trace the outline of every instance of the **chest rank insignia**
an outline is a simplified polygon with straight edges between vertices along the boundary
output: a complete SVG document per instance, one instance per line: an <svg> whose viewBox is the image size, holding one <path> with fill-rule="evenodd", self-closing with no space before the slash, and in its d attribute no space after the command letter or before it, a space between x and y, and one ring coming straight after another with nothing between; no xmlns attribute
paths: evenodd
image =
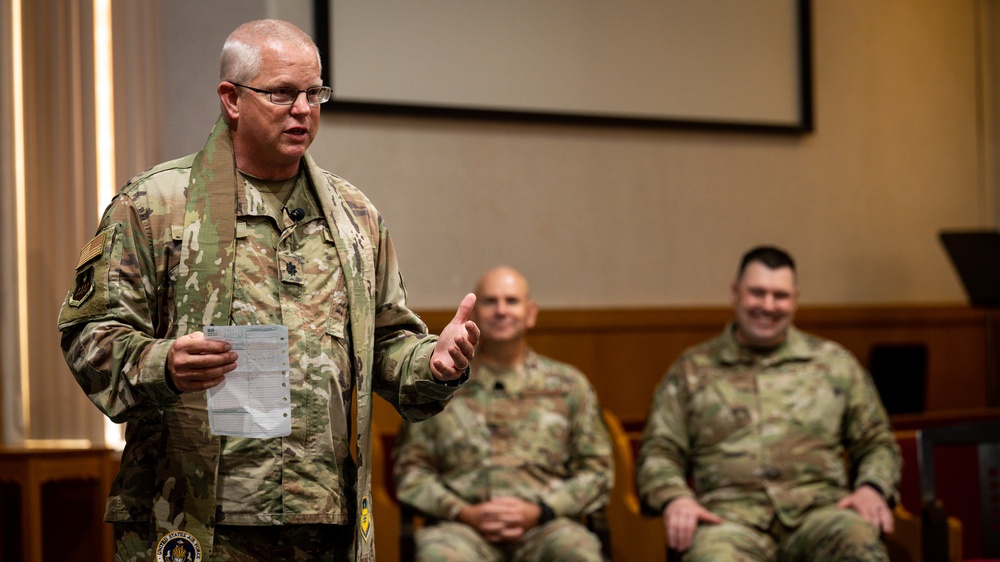
<svg viewBox="0 0 1000 562"><path fill-rule="evenodd" d="M200 545L196 538L192 535L183 531L174 531L161 538L157 546L156 553L156 562L202 562L202 553Z"/></svg>
<svg viewBox="0 0 1000 562"><path fill-rule="evenodd" d="M361 507L361 513L359 519L361 532L362 536L366 541L370 540L372 525L372 516L368 496L366 496L362 498Z"/></svg>

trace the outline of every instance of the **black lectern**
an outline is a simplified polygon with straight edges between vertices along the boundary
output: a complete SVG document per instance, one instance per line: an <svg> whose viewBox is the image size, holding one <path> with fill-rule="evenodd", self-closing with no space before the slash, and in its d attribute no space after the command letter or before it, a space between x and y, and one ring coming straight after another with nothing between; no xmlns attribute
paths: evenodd
<svg viewBox="0 0 1000 562"><path fill-rule="evenodd" d="M987 329L987 377L988 399L990 406L998 406L998 384L995 313L1000 306L1000 231L996 230L941 231L939 236L961 280L971 306L984 309L986 313Z"/></svg>

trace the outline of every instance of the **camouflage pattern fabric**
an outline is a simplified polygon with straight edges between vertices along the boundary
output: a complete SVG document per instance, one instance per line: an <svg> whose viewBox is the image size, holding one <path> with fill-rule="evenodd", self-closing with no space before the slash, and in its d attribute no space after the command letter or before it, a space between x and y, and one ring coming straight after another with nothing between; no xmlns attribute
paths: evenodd
<svg viewBox="0 0 1000 562"><path fill-rule="evenodd" d="M504 562L508 561L529 562L604 562L599 539L578 522L567 518L557 518L547 523L528 530L519 542L500 545L489 543L472 527L458 522L440 522L417 529L415 541L418 551L416 558L417 562Z"/></svg>
<svg viewBox="0 0 1000 562"><path fill-rule="evenodd" d="M348 524L351 500L344 492L354 486L354 462L350 454L349 433L353 384L345 334L348 313L346 283L333 238L304 176L300 174L286 204L303 211L303 217L296 223L280 207L272 207L255 184L259 181L247 177L237 202L237 246L231 319L237 325L284 324L288 329L289 345L310 369L295 369L290 373L293 434L283 439L222 438L223 455L218 466L217 524L248 525L325 523ZM326 428L343 428L332 433Z"/></svg>
<svg viewBox="0 0 1000 562"><path fill-rule="evenodd" d="M221 442L209 433L204 392L176 394L166 380L166 353L175 338L200 329L203 321L228 323L249 318L249 309L260 318L298 326L289 347L294 379L302 385L293 396L312 398L294 406L293 434L275 446L288 453L279 463L308 480L313 469L324 473L323 481L341 489L338 494L305 493L297 504L298 486L283 489L280 512L245 514L258 524L292 522L357 522L357 560L373 560L373 516L370 499L370 448L371 392L376 392L397 408L406 419L421 420L441 410L455 389L434 382L428 362L436 340L405 303L405 291L390 237L381 217L365 196L344 180L318 168L307 154L302 163L313 192L315 218L271 250L283 260L259 269L234 252L227 270L225 250L262 234L247 224L236 225L237 208L248 211L247 192L237 177L228 130L220 118L205 148L198 154L159 165L128 182L107 209L94 239L82 250L75 281L60 312L63 352L79 384L91 399L112 421L128 422L121 469L112 488L106 516L107 521L151 522L158 538L175 529L194 534L210 556L218 501L216 488ZM234 301L242 310L232 312L234 267L239 267L240 285L272 286L281 308L268 307L268 303ZM353 388L358 403L355 425L331 417L331 411L343 411ZM301 318L299 309L321 301L330 319L317 323ZM278 278L277 266L289 276L289 262L302 263L298 278ZM345 448L353 432L357 441L356 470ZM231 198L198 196L199 189L229 191ZM338 349L346 354L346 368L339 370L331 361ZM270 487L268 467L250 476ZM336 249L321 256L298 254L319 247ZM323 270L324 281L300 280ZM232 222L211 219L231 212ZM335 450L334 458L315 459ZM192 210L192 201L204 206Z"/></svg>
<svg viewBox="0 0 1000 562"><path fill-rule="evenodd" d="M785 343L763 356L736 343L732 323L721 336L686 351L672 366L654 393L637 460L637 482L644 507L659 514L674 497L693 496L706 508L728 521L767 531L774 522L793 530L800 526L813 510L836 503L855 487L870 483L886 494L889 502L895 502L902 458L874 384L859 362L841 346L790 328ZM851 476L845 466L845 457L851 468Z"/></svg>
<svg viewBox="0 0 1000 562"><path fill-rule="evenodd" d="M794 529L788 529L776 521L766 530L728 522L717 525L700 525L697 529L693 547L683 553L682 560L686 562L715 562L721 560L740 562L766 561L853 562L885 562L889 560L887 550L880 538L878 530L862 518L855 510L841 509L831 505L810 510L804 517L801 524Z"/></svg>
<svg viewBox="0 0 1000 562"><path fill-rule="evenodd" d="M454 520L463 506L504 495L548 503L555 515L576 519L607 504L614 477L611 444L594 390L585 376L574 368L528 351L524 364L508 370L492 370L474 361L470 381L458 391L444 413L417 424L404 423L394 452L398 499L439 520Z"/></svg>

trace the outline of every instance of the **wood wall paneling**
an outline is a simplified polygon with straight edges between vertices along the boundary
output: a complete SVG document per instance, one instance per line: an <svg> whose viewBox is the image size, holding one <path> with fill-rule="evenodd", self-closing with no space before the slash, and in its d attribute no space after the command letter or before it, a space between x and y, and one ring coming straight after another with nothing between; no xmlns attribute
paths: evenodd
<svg viewBox="0 0 1000 562"><path fill-rule="evenodd" d="M587 310L542 310L537 325L528 337L535 351L575 365L591 379L604 406L616 414L635 438L643 424L653 390L674 359L689 346L717 335L732 315L726 307L687 308L599 309ZM801 329L840 342L866 366L872 344L924 343L928 350L926 414L894 416L893 421L910 428L957 419L955 409L964 417L996 415L997 408L987 408L986 359L986 312L959 305L932 306L812 307L800 309L795 324ZM375 424L383 435L395 433L401 419L384 400L375 400ZM379 551L394 549L395 505L386 503L380 529L391 528L376 537ZM455 314L450 310L422 312L431 332L438 332ZM637 532L638 526L632 526L624 536L616 531L611 543L638 543L628 534ZM653 519L641 522L645 535L658 529Z"/></svg>
<svg viewBox="0 0 1000 562"><path fill-rule="evenodd" d="M629 428L644 422L653 390L673 361L688 347L718 334L732 315L726 307L666 308L567 310L544 310L540 312L537 326L529 335L530 344L538 352L577 366L590 378L604 406L612 410ZM866 365L872 345L883 343L924 343L928 347L927 411L981 408L989 405L986 371L986 312L959 305L901 306L807 307L798 312L796 324L800 329L840 342ZM421 315L432 332L438 332L453 317L454 311L425 311ZM388 406L381 404L375 410L381 428L394 428L400 419Z"/></svg>

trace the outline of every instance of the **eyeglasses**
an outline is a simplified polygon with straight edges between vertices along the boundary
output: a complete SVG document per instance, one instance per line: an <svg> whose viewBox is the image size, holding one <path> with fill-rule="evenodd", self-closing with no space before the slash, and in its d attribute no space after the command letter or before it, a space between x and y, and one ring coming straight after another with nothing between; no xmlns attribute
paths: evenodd
<svg viewBox="0 0 1000 562"><path fill-rule="evenodd" d="M227 81L232 85L250 90L259 93L268 94L271 102L276 105L293 105L298 98L299 94L304 92L309 105L318 105L327 102L330 98L332 93L332 89L326 86L314 87L303 90L289 87L281 87L270 90L261 89L248 86L230 81Z"/></svg>

